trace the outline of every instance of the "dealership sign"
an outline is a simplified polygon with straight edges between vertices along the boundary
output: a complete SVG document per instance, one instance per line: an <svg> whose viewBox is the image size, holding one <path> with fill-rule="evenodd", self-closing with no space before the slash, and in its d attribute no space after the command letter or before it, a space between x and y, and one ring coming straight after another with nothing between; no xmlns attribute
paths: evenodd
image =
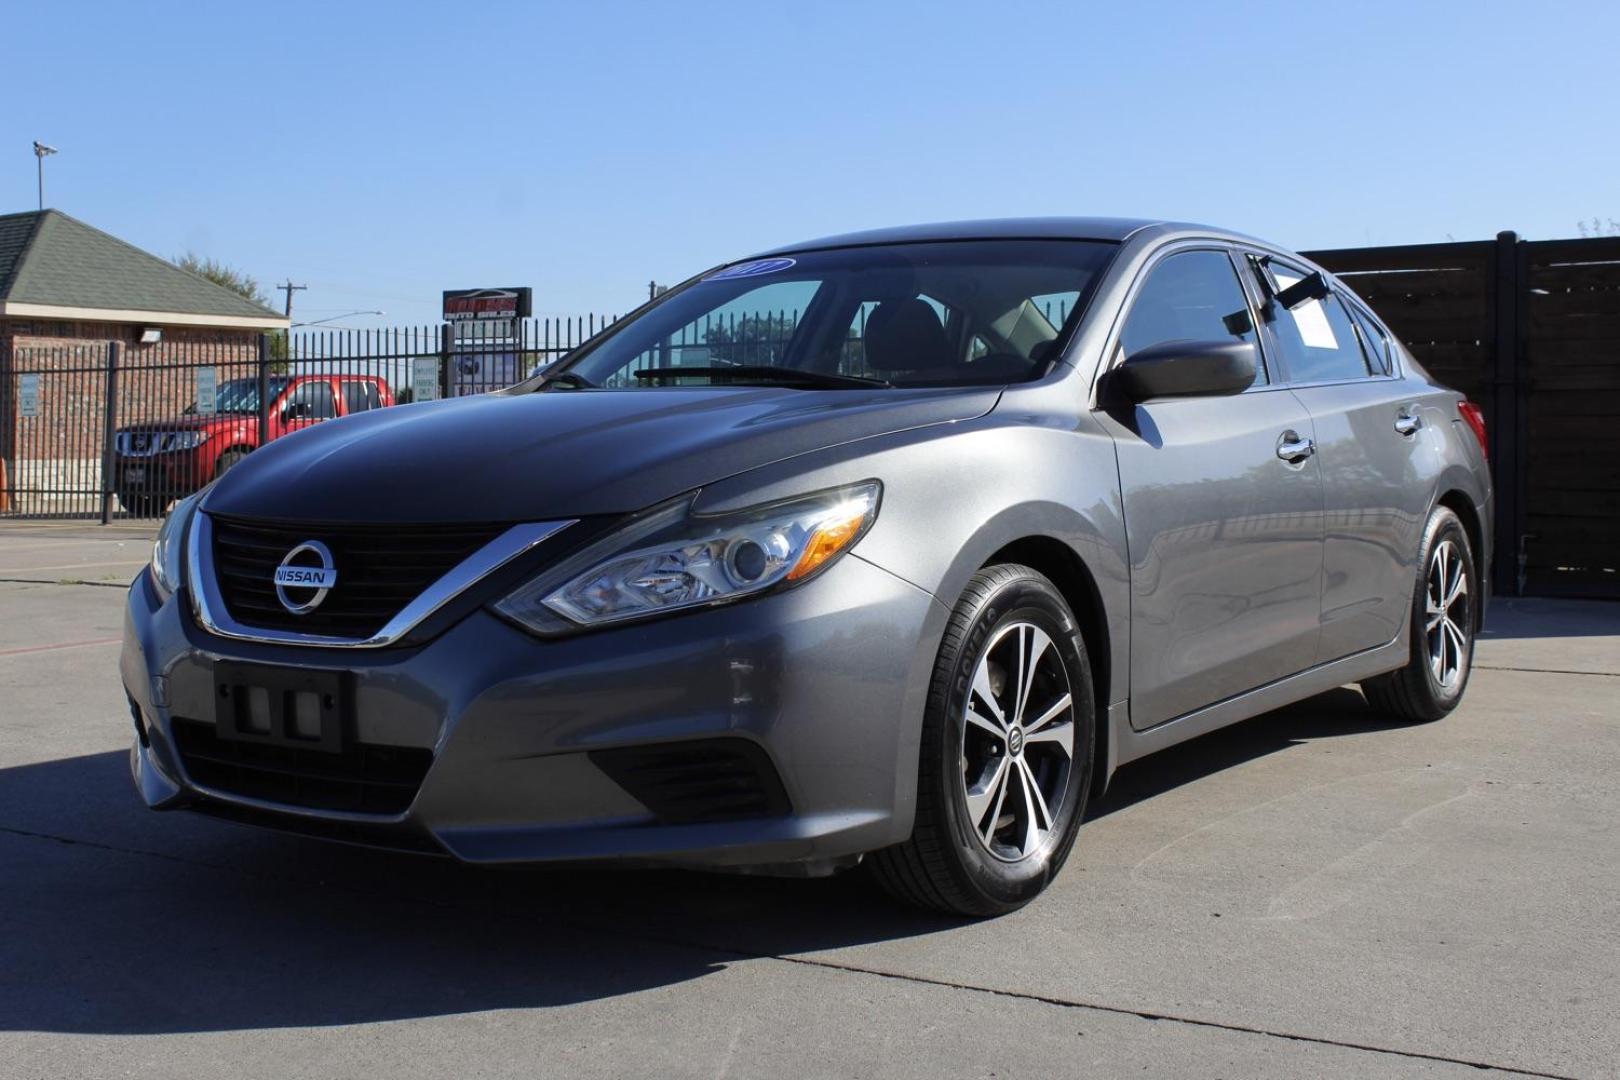
<svg viewBox="0 0 1620 1080"><path fill-rule="evenodd" d="M526 318L532 314L532 290L527 287L514 288L492 288L461 290L444 290L443 295L443 319L447 322Z"/></svg>

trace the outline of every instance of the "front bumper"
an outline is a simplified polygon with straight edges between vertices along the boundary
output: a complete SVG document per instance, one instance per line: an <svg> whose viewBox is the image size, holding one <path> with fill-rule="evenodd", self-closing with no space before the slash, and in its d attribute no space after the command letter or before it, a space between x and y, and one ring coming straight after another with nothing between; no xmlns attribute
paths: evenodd
<svg viewBox="0 0 1620 1080"><path fill-rule="evenodd" d="M195 625L182 593L160 604L144 572L130 590L120 668L139 731L131 762L137 789L152 808L191 807L221 816L366 843L446 852L464 861L484 863L620 860L712 866L832 863L903 840L911 829L915 798L917 750L928 679L948 612L932 596L852 554L802 588L718 608L561 639L538 640L481 609L426 644L413 648L341 651L249 643L212 636ZM196 782L174 726L213 720L214 662L224 659L350 672L354 690L350 738L365 746L431 753L431 763L407 809L392 815L313 809ZM681 821L608 762L616 751L708 747L717 738L774 771L786 804L738 816Z"/></svg>
<svg viewBox="0 0 1620 1080"><path fill-rule="evenodd" d="M186 495L201 488L206 481L203 455L194 449L135 456L115 455L113 462L113 489L131 495L149 494Z"/></svg>

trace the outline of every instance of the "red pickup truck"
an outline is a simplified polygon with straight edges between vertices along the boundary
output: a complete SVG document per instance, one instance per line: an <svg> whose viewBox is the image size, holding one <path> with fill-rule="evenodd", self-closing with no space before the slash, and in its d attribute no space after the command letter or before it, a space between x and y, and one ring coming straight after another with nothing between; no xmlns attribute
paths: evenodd
<svg viewBox="0 0 1620 1080"><path fill-rule="evenodd" d="M113 487L125 512L138 516L157 516L173 500L203 487L259 446L260 403L258 378L225 381L217 387L215 411L210 415L197 415L195 403L176 419L120 427L115 440ZM328 419L395 404L388 382L377 376L335 373L276 375L269 378L268 439L272 439Z"/></svg>

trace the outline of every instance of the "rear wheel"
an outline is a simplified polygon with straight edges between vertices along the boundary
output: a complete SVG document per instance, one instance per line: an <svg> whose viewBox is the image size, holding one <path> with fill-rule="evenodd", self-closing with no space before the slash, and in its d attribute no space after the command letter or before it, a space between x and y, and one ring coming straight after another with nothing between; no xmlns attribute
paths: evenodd
<svg viewBox="0 0 1620 1080"><path fill-rule="evenodd" d="M1428 522L1421 551L1421 572L1412 599L1409 661L1403 668L1360 684L1374 710L1414 722L1431 721L1448 714L1461 699L1469 677L1478 618L1477 603L1480 595L1474 559L1467 534L1456 514L1444 507L1437 507Z"/></svg>
<svg viewBox="0 0 1620 1080"><path fill-rule="evenodd" d="M1060 869L1073 845L1089 790L1095 726L1091 676L1077 621L1053 583L1027 566L1003 565L982 570L970 583L952 615L936 665L922 733L916 822L910 840L872 856L872 872L888 892L909 903L963 915L998 915L1018 909L1041 892Z"/></svg>

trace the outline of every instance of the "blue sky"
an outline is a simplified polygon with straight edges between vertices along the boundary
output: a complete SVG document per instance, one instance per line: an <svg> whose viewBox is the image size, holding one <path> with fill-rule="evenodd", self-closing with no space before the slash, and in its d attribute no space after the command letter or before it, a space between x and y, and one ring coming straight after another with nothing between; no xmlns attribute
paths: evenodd
<svg viewBox="0 0 1620 1080"><path fill-rule="evenodd" d="M34 138L61 148L47 163L47 203L162 255L195 249L271 281L306 281L294 317L310 320L361 307L388 312L342 325L435 321L441 288L533 285L537 312L620 311L644 298L648 279L671 282L712 263L791 240L883 224L1025 214L1121 214L1215 221L1298 248L1482 238L1508 227L1535 238L1574 235L1580 219L1619 217L1620 6L1609 3L1178 3L760 3L482 3L75 4L56 0L10 7L0 134L0 211L35 206Z"/></svg>

